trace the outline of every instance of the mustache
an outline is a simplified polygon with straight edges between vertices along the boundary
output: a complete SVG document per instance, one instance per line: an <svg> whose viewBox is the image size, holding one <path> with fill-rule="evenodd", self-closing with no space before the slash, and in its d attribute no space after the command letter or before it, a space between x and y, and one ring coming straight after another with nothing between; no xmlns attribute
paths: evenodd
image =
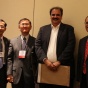
<svg viewBox="0 0 88 88"><path fill-rule="evenodd" d="M52 18L52 20L59 20L59 18Z"/></svg>

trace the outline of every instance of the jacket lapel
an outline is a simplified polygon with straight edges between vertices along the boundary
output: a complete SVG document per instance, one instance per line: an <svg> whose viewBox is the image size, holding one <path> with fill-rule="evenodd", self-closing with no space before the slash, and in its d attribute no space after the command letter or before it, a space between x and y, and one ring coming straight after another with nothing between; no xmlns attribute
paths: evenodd
<svg viewBox="0 0 88 88"><path fill-rule="evenodd" d="M63 25L65 24L61 23L59 29L57 39L58 42L59 40L59 39L63 31L64 27Z"/></svg>
<svg viewBox="0 0 88 88"><path fill-rule="evenodd" d="M82 50L83 56L84 58L85 54L85 48L88 37L86 37L83 42L83 46L82 44L83 48Z"/></svg>
<svg viewBox="0 0 88 88"><path fill-rule="evenodd" d="M20 35L17 39L17 42L18 50L21 50L22 48L22 42L21 37Z"/></svg>
<svg viewBox="0 0 88 88"><path fill-rule="evenodd" d="M49 44L51 33L52 28L51 27L51 23L47 28L47 34L46 32L47 36L46 34L47 38L47 45L49 45Z"/></svg>

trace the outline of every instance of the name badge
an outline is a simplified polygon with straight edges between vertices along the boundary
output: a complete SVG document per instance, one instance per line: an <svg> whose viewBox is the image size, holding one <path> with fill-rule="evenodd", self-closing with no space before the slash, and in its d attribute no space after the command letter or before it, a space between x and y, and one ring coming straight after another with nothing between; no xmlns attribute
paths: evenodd
<svg viewBox="0 0 88 88"><path fill-rule="evenodd" d="M19 57L20 59L24 59L26 54L26 50L20 50L19 53Z"/></svg>
<svg viewBox="0 0 88 88"><path fill-rule="evenodd" d="M4 57L4 52L0 52L0 57Z"/></svg>

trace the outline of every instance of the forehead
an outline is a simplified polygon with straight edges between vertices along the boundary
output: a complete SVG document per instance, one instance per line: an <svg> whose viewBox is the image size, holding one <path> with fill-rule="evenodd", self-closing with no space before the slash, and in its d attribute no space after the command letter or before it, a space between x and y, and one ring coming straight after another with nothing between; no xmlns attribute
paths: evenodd
<svg viewBox="0 0 88 88"><path fill-rule="evenodd" d="M31 23L27 20L23 20L19 23Z"/></svg>
<svg viewBox="0 0 88 88"><path fill-rule="evenodd" d="M1 21L0 20L0 25L4 25L5 23Z"/></svg>
<svg viewBox="0 0 88 88"><path fill-rule="evenodd" d="M51 13L61 13L59 9L53 9Z"/></svg>

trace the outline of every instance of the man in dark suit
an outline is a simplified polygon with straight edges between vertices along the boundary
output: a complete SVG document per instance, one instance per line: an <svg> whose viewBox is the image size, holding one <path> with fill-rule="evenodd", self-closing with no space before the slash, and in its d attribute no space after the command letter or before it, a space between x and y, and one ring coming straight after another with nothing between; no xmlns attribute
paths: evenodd
<svg viewBox="0 0 88 88"><path fill-rule="evenodd" d="M34 70L33 68L35 64L36 63L32 61L35 61L31 59L37 59L35 58L31 58L32 56L32 55L34 48L35 38L30 35L29 33L31 29L31 21L29 19L25 18L24 18L20 20L18 25L21 32L21 35L16 38L12 39L9 46L8 59L8 63L7 76L7 80L10 82L12 82L12 88L35 88L34 79L33 70Z"/></svg>
<svg viewBox="0 0 88 88"><path fill-rule="evenodd" d="M79 82L80 88L88 88L88 35L86 36L81 39L80 39L79 43L78 54L77 67L77 81ZM88 31L88 15L85 19L85 26L87 33Z"/></svg>
<svg viewBox="0 0 88 88"><path fill-rule="evenodd" d="M7 73L6 75L7 69L7 59L8 51L9 43L9 39L7 39L7 38L3 36L3 34L6 30L6 26L7 26L6 22L4 20L0 19L0 88L6 88L7 80Z"/></svg>
<svg viewBox="0 0 88 88"><path fill-rule="evenodd" d="M56 71L59 66L61 65L70 66L71 69L70 70L71 75L70 78L70 87L68 88L73 88L74 71L74 55L75 41L74 28L72 26L65 24L61 22L63 13L63 9L60 7L54 7L50 9L50 12L51 24L43 26L44 27L41 27L36 40L35 44L35 48L36 54L38 58L39 63L43 63L52 71ZM47 84L41 83L39 84L40 88L67 88L69 87L56 85L51 84Z"/></svg>

